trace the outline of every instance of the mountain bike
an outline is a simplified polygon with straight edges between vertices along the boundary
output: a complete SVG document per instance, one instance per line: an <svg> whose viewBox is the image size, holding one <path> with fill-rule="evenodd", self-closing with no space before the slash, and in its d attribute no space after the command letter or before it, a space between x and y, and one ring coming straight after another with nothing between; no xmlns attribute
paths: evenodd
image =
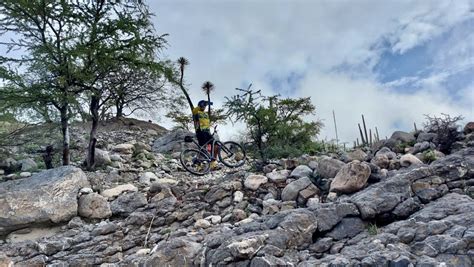
<svg viewBox="0 0 474 267"><path fill-rule="evenodd" d="M190 143L194 143L197 148L188 148L181 152L180 159L182 166L190 173L201 176L210 172L210 165L211 161L217 159L227 167L233 168L242 166L245 162L246 158L246 153L242 146L236 142L230 141L222 142L214 138L205 143L204 145L200 146L193 136L185 136L184 141ZM217 126L215 126L212 136L214 137L217 131ZM215 156L215 146L219 147Z"/></svg>

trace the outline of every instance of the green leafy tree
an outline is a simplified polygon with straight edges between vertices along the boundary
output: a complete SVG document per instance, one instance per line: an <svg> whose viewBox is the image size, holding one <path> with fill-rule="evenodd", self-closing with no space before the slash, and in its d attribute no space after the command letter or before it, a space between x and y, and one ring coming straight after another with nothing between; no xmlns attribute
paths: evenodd
<svg viewBox="0 0 474 267"><path fill-rule="evenodd" d="M82 112L83 103L87 103L92 124L87 161L87 167L92 169L94 162L95 136L100 116L99 111L106 106L114 96L117 80L111 78L123 69L143 70L149 73L166 73L170 72L156 59L156 54L165 44L164 35L160 36L155 34L147 6L141 1L130 0L65 1L44 0L36 1L19 1L7 0L0 3L0 12L4 15L0 20L0 33L15 32L18 37L8 42L0 43L10 49L20 49L25 51L25 56L17 57L4 57L0 59L2 79L8 82L2 89L2 95L6 95L5 100L33 106L33 100L41 99L42 114L48 115L44 111L53 106L59 111L63 136L63 165L69 164L69 119L73 116L76 109Z"/></svg>
<svg viewBox="0 0 474 267"><path fill-rule="evenodd" d="M266 97L262 95L260 91L254 91L250 89L251 85L246 89L236 89L241 93L226 99L225 106L228 112L228 115L232 117L234 121L242 121L247 124L248 134L250 138L255 145L256 151L261 159L265 161L270 158L289 156L310 152L318 145L313 140L317 135L322 125L320 121L305 122L304 117L314 113L315 109L309 98L305 98L293 99L289 98L281 99L277 96Z"/></svg>

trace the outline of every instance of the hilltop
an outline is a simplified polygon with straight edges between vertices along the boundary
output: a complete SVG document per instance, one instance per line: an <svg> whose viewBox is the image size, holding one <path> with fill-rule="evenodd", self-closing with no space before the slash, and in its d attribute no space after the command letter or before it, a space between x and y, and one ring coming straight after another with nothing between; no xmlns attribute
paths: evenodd
<svg viewBox="0 0 474 267"><path fill-rule="evenodd" d="M184 172L178 159L186 131L169 131L153 123L129 119L110 121L101 126L98 137L98 169L91 173L80 168L87 143L87 126L83 124L72 125L73 165L44 170L40 163L42 148L57 140L50 124L24 130L15 141L30 140L3 147L9 153L0 160L0 266L16 263L20 265L195 266L227 265L232 266L313 266L382 265L399 266L422 265L472 266L474 259L474 132L472 122L455 136L449 153L439 152L440 135L421 131L413 133L397 131L387 140L382 140L371 146L321 155L304 155L289 159L277 159L256 172L251 161L239 169L222 169L201 177Z"/></svg>

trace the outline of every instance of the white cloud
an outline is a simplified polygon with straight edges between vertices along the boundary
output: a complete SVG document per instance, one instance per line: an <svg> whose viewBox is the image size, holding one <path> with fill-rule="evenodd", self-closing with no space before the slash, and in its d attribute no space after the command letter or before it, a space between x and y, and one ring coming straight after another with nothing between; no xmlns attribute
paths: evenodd
<svg viewBox="0 0 474 267"><path fill-rule="evenodd" d="M421 122L424 114L469 112L465 104L452 103L440 80L429 85L428 81L437 81L432 77L419 83L422 90L413 95L398 94L385 88L375 81L375 75L372 71L388 41L391 50L400 53L434 39L471 16L471 1L317 1L150 1L153 12L157 15L155 22L158 31L170 33L167 56L174 59L184 55L191 63L186 72L186 77L193 99L197 100L204 96L199 89L203 81L210 80L217 86L214 99L219 105L226 97L235 93L234 88L245 86L247 82L253 82L255 88L261 89L267 94L275 93L268 82L268 74L283 75L293 72L306 73L300 89L296 94L300 96L311 96L317 108L318 117L325 120L326 126L321 137L333 138L332 109L336 111L340 138L351 142L357 135L357 124L360 120L360 114L366 114L367 123L378 126L381 135L389 135L395 123L409 131L414 121ZM456 43L456 52L437 50L431 53L446 65L440 67L438 74L457 65L458 57L466 58L466 54L472 53L473 46L466 41ZM407 84L417 81L419 77L405 77L398 81L398 85ZM227 136L236 131L230 127L225 127L220 134ZM443 58L444 52L453 54Z"/></svg>

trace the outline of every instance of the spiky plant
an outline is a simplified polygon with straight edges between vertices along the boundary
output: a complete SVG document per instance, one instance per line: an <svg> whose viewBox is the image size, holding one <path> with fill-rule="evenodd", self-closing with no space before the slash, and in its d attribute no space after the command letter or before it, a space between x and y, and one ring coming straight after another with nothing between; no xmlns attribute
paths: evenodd
<svg viewBox="0 0 474 267"><path fill-rule="evenodd" d="M184 73L185 66L189 65L189 61L185 58L183 57L179 57L177 61L180 66L181 75L180 79L180 83L182 86Z"/></svg>
<svg viewBox="0 0 474 267"><path fill-rule="evenodd" d="M209 81L205 81L201 87L206 94L208 99L208 102L210 102L210 95L211 91L213 91L215 87L213 83ZM211 108L209 104L208 106L208 113L210 119L211 117Z"/></svg>
<svg viewBox="0 0 474 267"><path fill-rule="evenodd" d="M181 73L180 81L179 86L181 90L185 96L190 107L191 113L194 107L194 106L190 97L188 93L183 84L184 70L187 65L189 65L189 61L185 58L184 57L180 57L177 61L179 65Z"/></svg>

